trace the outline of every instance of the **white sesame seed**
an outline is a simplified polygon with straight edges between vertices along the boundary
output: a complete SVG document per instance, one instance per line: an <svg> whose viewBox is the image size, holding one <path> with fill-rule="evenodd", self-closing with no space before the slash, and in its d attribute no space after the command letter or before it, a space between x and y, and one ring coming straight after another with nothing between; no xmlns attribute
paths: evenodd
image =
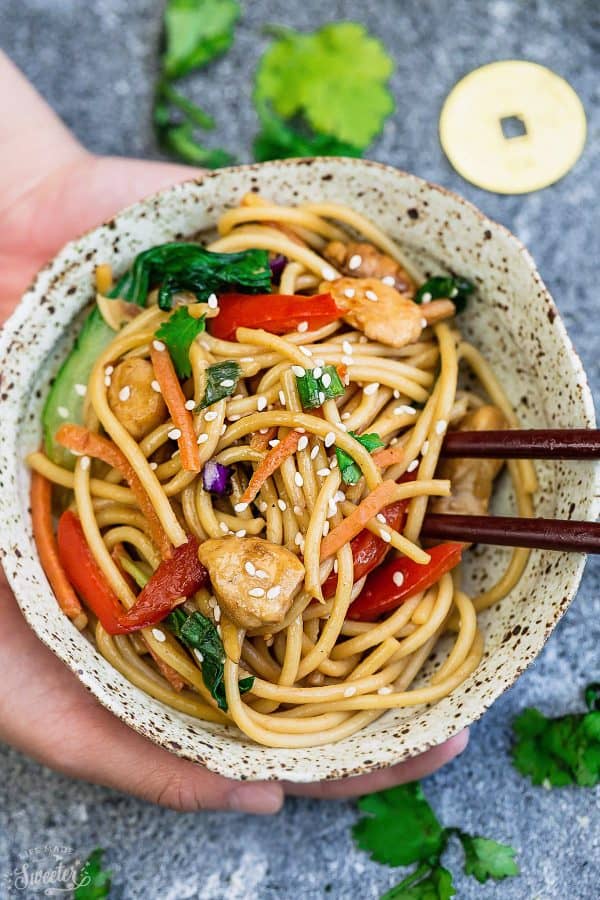
<svg viewBox="0 0 600 900"><path fill-rule="evenodd" d="M217 294L211 293L207 300L207 304L210 309L216 309L218 306L218 299L216 295Z"/></svg>
<svg viewBox="0 0 600 900"><path fill-rule="evenodd" d="M356 687L350 686L344 690L344 697L349 698L355 695L357 691Z"/></svg>
<svg viewBox="0 0 600 900"><path fill-rule="evenodd" d="M432 294L430 292L426 292L422 294L421 299L421 303L426 304L431 302L432 298Z"/></svg>
<svg viewBox="0 0 600 900"><path fill-rule="evenodd" d="M302 514L302 507L298 506L300 505L295 505L293 508L293 510L294 514L298 516Z"/></svg>
<svg viewBox="0 0 600 900"><path fill-rule="evenodd" d="M353 350L352 344L347 340L344 340L342 343L342 348L344 353L352 356Z"/></svg>
<svg viewBox="0 0 600 900"><path fill-rule="evenodd" d="M428 324L427 319L423 317L422 319L421 317L421 325L422 329L423 329L427 328Z"/></svg>
<svg viewBox="0 0 600 900"><path fill-rule="evenodd" d="M245 570L249 576L254 576L256 571L254 565L251 561L247 561L244 565Z"/></svg>
<svg viewBox="0 0 600 900"><path fill-rule="evenodd" d="M238 421L241 417L241 415L229 415L228 418L230 422L234 422Z"/></svg>
<svg viewBox="0 0 600 900"><path fill-rule="evenodd" d="M307 332L308 328L308 322L306 321L301 321L297 326L297 331L301 333Z"/></svg>
<svg viewBox="0 0 600 900"><path fill-rule="evenodd" d="M279 508L282 512L285 512L287 508L287 505L285 501L281 498L277 499L277 504Z"/></svg>
<svg viewBox="0 0 600 900"><path fill-rule="evenodd" d="M348 263L348 268L351 270L355 270L359 268L362 263L362 257L358 254L354 254L350 259Z"/></svg>
<svg viewBox="0 0 600 900"><path fill-rule="evenodd" d="M376 393L379 388L379 382L374 382L367 385L363 390L365 395L372 395Z"/></svg>
<svg viewBox="0 0 600 900"><path fill-rule="evenodd" d="M333 498L336 503L344 502L346 500L346 496L344 492L340 490L338 491L337 491Z"/></svg>
<svg viewBox="0 0 600 900"><path fill-rule="evenodd" d="M109 364L106 368L105 366L105 375L112 375L114 371L114 366L110 365Z"/></svg>
<svg viewBox="0 0 600 900"><path fill-rule="evenodd" d="M205 421L210 422L216 420L218 416L217 412L213 411L207 411L204 415L204 417Z"/></svg>
<svg viewBox="0 0 600 900"><path fill-rule="evenodd" d="M338 464L336 456L334 456L329 458L329 465L332 470L336 468L337 468Z"/></svg>
<svg viewBox="0 0 600 900"><path fill-rule="evenodd" d="M418 468L419 464L418 458L414 460L407 466L407 472L412 472L414 471Z"/></svg>
<svg viewBox="0 0 600 900"><path fill-rule="evenodd" d="M400 392L398 389L394 389L393 394L394 399L399 399L400 397Z"/></svg>
<svg viewBox="0 0 600 900"><path fill-rule="evenodd" d="M427 453L429 449L429 442L427 439L423 444L421 450L422 455L425 456Z"/></svg>
<svg viewBox="0 0 600 900"><path fill-rule="evenodd" d="M157 351L164 351L165 349L165 345L162 341L158 340L154 339L156 340L153 340L153 348Z"/></svg>
<svg viewBox="0 0 600 900"><path fill-rule="evenodd" d="M220 382L220 386L221 386L225 388L229 388L234 387L235 382L231 379L225 379Z"/></svg>
<svg viewBox="0 0 600 900"><path fill-rule="evenodd" d="M202 663L204 660L203 654L196 648L193 649L194 654L199 662Z"/></svg>
<svg viewBox="0 0 600 900"><path fill-rule="evenodd" d="M387 685L383 686L376 691L380 695L385 695L389 694L393 692L393 688L391 686Z"/></svg>
<svg viewBox="0 0 600 900"><path fill-rule="evenodd" d="M235 536L241 538L245 537L247 533L246 529L241 529L237 531L235 531Z"/></svg>
<svg viewBox="0 0 600 900"><path fill-rule="evenodd" d="M220 431L220 436L222 436L226 433L227 429L227 425L224 423L221 428Z"/></svg>
<svg viewBox="0 0 600 900"><path fill-rule="evenodd" d="M321 477L326 477L330 475L331 474L331 470L329 468L325 467L320 469L318 469L316 474Z"/></svg>
<svg viewBox="0 0 600 900"><path fill-rule="evenodd" d="M382 283L388 286L392 286L392 288L395 284L395 280L394 276L390 275L386 275L388 276L385 276L381 279Z"/></svg>
<svg viewBox="0 0 600 900"><path fill-rule="evenodd" d="M299 348L302 353L306 356L308 357L312 357L312 352L308 348L304 346L300 346Z"/></svg>
<svg viewBox="0 0 600 900"><path fill-rule="evenodd" d="M387 543L391 542L391 534L387 531L381 528L379 533L382 540Z"/></svg>
<svg viewBox="0 0 600 900"><path fill-rule="evenodd" d="M352 358L346 355L342 355L341 358L341 362L345 365L347 366L351 365L353 361Z"/></svg>
<svg viewBox="0 0 600 900"><path fill-rule="evenodd" d="M252 356L242 356L240 360L240 362L254 363L254 357ZM238 398L239 397L234 398L237 400Z"/></svg>
<svg viewBox="0 0 600 900"><path fill-rule="evenodd" d="M317 366L312 370L312 374L315 379L320 379L323 373L321 368Z"/></svg>
<svg viewBox="0 0 600 900"><path fill-rule="evenodd" d="M323 537L326 537L329 532L330 526L330 522L326 520L323 525L322 533Z"/></svg>
<svg viewBox="0 0 600 900"><path fill-rule="evenodd" d="M414 407L406 405L401 405L395 409L393 414L400 415L416 415L416 410Z"/></svg>
<svg viewBox="0 0 600 900"><path fill-rule="evenodd" d="M285 394L283 390L280 390L278 395L280 404L283 407L287 406L286 405L286 399Z"/></svg>
<svg viewBox="0 0 600 900"><path fill-rule="evenodd" d="M111 377L109 376L105 376L104 379L104 383L106 387L110 387L111 383Z"/></svg>
<svg viewBox="0 0 600 900"><path fill-rule="evenodd" d="M350 417L351 419L351 413L347 411L345 412L343 412L341 416L342 421L347 421Z"/></svg>
<svg viewBox="0 0 600 900"><path fill-rule="evenodd" d="M263 428L259 430L259 433L265 435L263 434L267 434L269 430L268 428Z"/></svg>
<svg viewBox="0 0 600 900"><path fill-rule="evenodd" d="M262 580L266 579L269 577L267 572L261 569L257 569L255 574L257 575L255 576Z"/></svg>
<svg viewBox="0 0 600 900"><path fill-rule="evenodd" d="M248 507L248 503L244 502L239 502L234 505L234 508L235 512L240 513L245 511Z"/></svg>
<svg viewBox="0 0 600 900"><path fill-rule="evenodd" d="M156 462L152 461L149 464L150 469L154 471L158 468L158 464Z"/></svg>
<svg viewBox="0 0 600 900"><path fill-rule="evenodd" d="M393 582L397 587L401 587L405 581L404 574L400 571L395 571L392 577Z"/></svg>
<svg viewBox="0 0 600 900"><path fill-rule="evenodd" d="M267 408L268 402L267 398L261 394L257 399L257 408L258 412L263 411Z"/></svg>
<svg viewBox="0 0 600 900"><path fill-rule="evenodd" d="M300 531L298 531L295 536L294 541L294 543L298 546L299 546L303 543L304 539Z"/></svg>
<svg viewBox="0 0 600 900"><path fill-rule="evenodd" d="M297 450L302 451L306 449L308 445L308 437L304 434L299 440Z"/></svg>
<svg viewBox="0 0 600 900"><path fill-rule="evenodd" d="M355 295L355 289L353 288L345 288L343 292L345 296L349 299L352 299Z"/></svg>
<svg viewBox="0 0 600 900"><path fill-rule="evenodd" d="M214 613L213 613L216 624L220 621L221 617L221 610L219 606L217 604L214 609Z"/></svg>
<svg viewBox="0 0 600 900"><path fill-rule="evenodd" d="M226 523L222 521L222 522L219 523L219 527L222 532L224 533L228 533L229 529Z"/></svg>
<svg viewBox="0 0 600 900"><path fill-rule="evenodd" d="M387 524L386 521L385 517L382 513L378 513L376 516L377 521L378 521L383 524Z"/></svg>
<svg viewBox="0 0 600 900"><path fill-rule="evenodd" d="M181 429L175 428L171 429L168 433L168 437L172 440L178 440L182 435Z"/></svg>
<svg viewBox="0 0 600 900"><path fill-rule="evenodd" d="M365 291L365 295L367 299L373 302L378 302L379 298L375 292L369 289Z"/></svg>
<svg viewBox="0 0 600 900"><path fill-rule="evenodd" d="M331 431L326 434L324 441L325 447L330 448L335 442L336 437L334 432L332 431Z"/></svg>
<svg viewBox="0 0 600 900"><path fill-rule="evenodd" d="M310 452L310 459L313 460L317 457L319 452L319 448L317 444L314 445Z"/></svg>
<svg viewBox="0 0 600 900"><path fill-rule="evenodd" d="M266 513L266 512L268 508L268 504L263 500L262 500L257 503L259 509L262 513Z"/></svg>
<svg viewBox="0 0 600 900"><path fill-rule="evenodd" d="M75 393L76 392L79 396L83 397L86 395L87 389L86 385L80 383L76 383L74 386Z"/></svg>
<svg viewBox="0 0 600 900"><path fill-rule="evenodd" d="M319 402L322 406L325 401L325 394L323 391L319 391Z"/></svg>
<svg viewBox="0 0 600 900"><path fill-rule="evenodd" d="M260 587L255 587L250 589L249 589L248 593L250 597L257 598L261 598L265 596L265 590Z"/></svg>
<svg viewBox="0 0 600 900"><path fill-rule="evenodd" d="M336 276L336 272L329 266L325 266L322 270L322 276L326 281L331 281L335 280Z"/></svg>
<svg viewBox="0 0 600 900"><path fill-rule="evenodd" d="M292 370L293 374L297 377L303 377L307 374L304 368L298 365L292 365Z"/></svg>
<svg viewBox="0 0 600 900"><path fill-rule="evenodd" d="M162 643L166 641L166 637L165 633L161 630L153 627L152 632L152 636L158 641Z"/></svg>
<svg viewBox="0 0 600 900"><path fill-rule="evenodd" d="M64 406L60 406L56 409L58 413L61 418L68 418L69 414L69 410L65 407Z"/></svg>
<svg viewBox="0 0 600 900"><path fill-rule="evenodd" d="M221 625L219 624L215 627L217 627L217 632L220 638L221 636L222 638L222 632Z"/></svg>
<svg viewBox="0 0 600 900"><path fill-rule="evenodd" d="M438 435L444 434L447 428L447 422L444 420L438 420L435 426L435 430Z"/></svg>
<svg viewBox="0 0 600 900"><path fill-rule="evenodd" d="M197 445L201 445L207 442L209 438L208 434L204 433L203 433L198 436L197 441Z"/></svg>
<svg viewBox="0 0 600 900"><path fill-rule="evenodd" d="M80 466L82 470L86 471L90 469L90 457L85 455L80 458Z"/></svg>
<svg viewBox="0 0 600 900"><path fill-rule="evenodd" d="M193 411L195 408L195 401L192 399L188 399L190 400L185 401L184 405L185 409L189 411Z"/></svg>
<svg viewBox="0 0 600 900"><path fill-rule="evenodd" d="M294 480L296 485L300 488L303 487L304 481L303 477L300 472L296 472L294 476Z"/></svg>
<svg viewBox="0 0 600 900"><path fill-rule="evenodd" d="M329 388L331 384L331 376L327 372L323 374L322 379L322 384L325 389Z"/></svg>
<svg viewBox="0 0 600 900"><path fill-rule="evenodd" d="M119 400L124 402L128 400L131 394L131 387L127 385L120 389L118 396Z"/></svg>
<svg viewBox="0 0 600 900"><path fill-rule="evenodd" d="M269 445L269 446L273 448L279 445L280 441L279 439L272 439L268 441Z"/></svg>
<svg viewBox="0 0 600 900"><path fill-rule="evenodd" d="M267 594L267 599L272 600L277 598L281 592L281 588L279 585L275 585L268 589Z"/></svg>
<svg viewBox="0 0 600 900"><path fill-rule="evenodd" d="M156 379L151 382L151 387L153 391L160 394L161 392L161 388L159 383Z"/></svg>

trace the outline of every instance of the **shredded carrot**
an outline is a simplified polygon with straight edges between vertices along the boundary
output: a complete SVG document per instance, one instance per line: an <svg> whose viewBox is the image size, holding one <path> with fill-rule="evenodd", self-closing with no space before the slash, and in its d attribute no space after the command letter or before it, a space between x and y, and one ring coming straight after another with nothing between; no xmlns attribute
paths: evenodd
<svg viewBox="0 0 600 900"><path fill-rule="evenodd" d="M185 686L185 682L176 670L162 659L153 649L142 635L142 639L161 673L167 680L176 692L181 692Z"/></svg>
<svg viewBox="0 0 600 900"><path fill-rule="evenodd" d="M253 433L250 439L250 445L252 449L262 452L267 452L270 441L276 438L277 432L278 430L276 426L269 427L271 428L266 429L264 434L257 432Z"/></svg>
<svg viewBox="0 0 600 900"><path fill-rule="evenodd" d="M107 295L111 289L113 284L113 279L112 268L110 264L101 264L96 266L95 271L95 279L97 292L103 295Z"/></svg>
<svg viewBox="0 0 600 900"><path fill-rule="evenodd" d="M129 484L139 506L147 521L151 537L163 558L170 558L172 554L172 546L148 496L144 487L133 467L120 449L110 440L79 425L71 424L63 424L56 433L57 442L71 451L100 459L110 466L118 469Z"/></svg>
<svg viewBox="0 0 600 900"><path fill-rule="evenodd" d="M405 455L404 449L401 447L395 446L393 447L387 447L372 453L372 458L378 468L383 469L398 463L403 462Z"/></svg>
<svg viewBox="0 0 600 900"><path fill-rule="evenodd" d="M381 509L397 499L398 485L392 481L384 481L368 494L366 498L357 506L355 510L327 535L322 541L320 558L322 560L334 554L343 546L354 538Z"/></svg>
<svg viewBox="0 0 600 900"><path fill-rule="evenodd" d="M180 431L180 436L177 440L180 451L182 468L187 471L194 472L200 472L201 468L200 454L195 432L192 413L185 408L186 400L169 353L166 349L158 350L152 345L151 352L151 359L155 374L160 386L162 395L176 429Z"/></svg>
<svg viewBox="0 0 600 900"><path fill-rule="evenodd" d="M87 624L87 617L75 592L60 562L56 540L52 525L51 504L51 483L39 473L32 471L30 495L32 515L33 532L41 563L61 609L73 622L78 629L82 630Z"/></svg>
<svg viewBox="0 0 600 900"><path fill-rule="evenodd" d="M296 430L292 430L282 439L278 445L268 452L256 469L246 489L240 498L240 502L245 503L252 502L265 482L281 465L286 459L295 453L302 434Z"/></svg>

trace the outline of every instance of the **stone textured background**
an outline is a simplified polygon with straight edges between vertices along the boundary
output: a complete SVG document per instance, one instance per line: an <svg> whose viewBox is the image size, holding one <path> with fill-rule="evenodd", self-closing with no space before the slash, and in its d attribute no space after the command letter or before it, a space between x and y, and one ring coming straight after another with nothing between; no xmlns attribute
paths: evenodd
<svg viewBox="0 0 600 900"><path fill-rule="evenodd" d="M600 187L599 94L600 8L596 0L388 0L373 2L247 0L232 52L190 83L194 96L218 118L218 141L247 162L257 125L250 101L252 74L266 42L260 27L270 21L309 30L327 21L345 18L362 21L384 41L397 63L392 83L398 109L369 155L457 190L514 231L530 248L581 353L596 394L600 388L598 307L599 224L596 198ZM317 898L376 898L399 879L394 871L373 863L352 847L349 829L356 816L353 804L291 800L275 820L209 813L178 815L101 788L71 782L4 748L0 781L0 885L22 851L48 843L71 845L80 855L103 845L115 874L113 897L143 900ZM590 561L579 594L538 660L472 730L470 746L461 758L425 782L425 791L443 821L512 843L518 850L522 876L485 887L460 875L458 852L451 850L450 866L456 874L458 897L515 900L594 900L600 895L600 792L586 789L545 790L531 787L509 764L511 718L531 703L554 715L579 707L582 686L600 675L600 564ZM163 5L155 0L0 0L0 43L89 149L102 153L159 157L149 122ZM526 58L548 65L571 82L586 106L589 123L588 146L574 170L557 185L526 197L500 197L479 190L464 182L449 166L437 142L437 121L442 100L457 79L480 64L504 58Z"/></svg>

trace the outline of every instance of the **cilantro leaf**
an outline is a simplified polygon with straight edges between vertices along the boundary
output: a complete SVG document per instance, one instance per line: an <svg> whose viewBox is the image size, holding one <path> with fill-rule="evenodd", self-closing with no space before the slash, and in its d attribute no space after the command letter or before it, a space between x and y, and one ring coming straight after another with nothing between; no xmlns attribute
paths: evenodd
<svg viewBox="0 0 600 900"><path fill-rule="evenodd" d="M354 840L361 849L369 853L372 859L393 866L405 866L415 862L428 861L439 858L446 844L446 834L425 797L419 783L406 784L387 790L362 797L358 802L359 809L366 814L353 827Z"/></svg>
<svg viewBox="0 0 600 900"><path fill-rule="evenodd" d="M514 858L516 851L511 847L493 840L467 834L459 831L458 835L463 847L465 855L464 872L475 877L480 883L484 883L491 877L498 880L511 876L518 875L520 870Z"/></svg>
<svg viewBox="0 0 600 900"><path fill-rule="evenodd" d="M205 65L217 56L226 52L232 44L234 28L240 14L240 5L234 0L167 0L164 17L166 38L166 47L162 62L165 73L170 79L179 78L194 69Z"/></svg>
<svg viewBox="0 0 600 900"><path fill-rule="evenodd" d="M210 129L214 128L214 120L198 106L174 89L165 79L161 79L156 90L153 118L157 138L163 149L191 164L214 168L231 164L234 160L233 156L222 149L205 147L197 138L195 133L198 128Z"/></svg>
<svg viewBox="0 0 600 900"><path fill-rule="evenodd" d="M442 866L438 865L433 867L423 866L416 870L401 882L382 895L381 900L448 900L456 894L450 872Z"/></svg>
<svg viewBox="0 0 600 900"><path fill-rule="evenodd" d="M96 848L85 861L78 872L76 886L73 893L74 900L101 900L108 897L111 886L111 871L102 869L103 848Z"/></svg>
<svg viewBox="0 0 600 900"><path fill-rule="evenodd" d="M255 97L255 103L262 128L254 142L254 157L259 162L276 159L312 156L342 156L357 157L361 155L361 150L353 145L328 135L316 134L305 127L297 130L274 113L267 104Z"/></svg>
<svg viewBox="0 0 600 900"><path fill-rule="evenodd" d="M394 109L394 99L385 85L393 69L393 62L379 41L368 34L363 25L353 22L329 23L310 35L287 29L268 49L260 61L255 84L255 102L270 102L275 113L287 120L300 115L315 132L335 138L361 150L365 148L381 130L385 119Z"/></svg>
<svg viewBox="0 0 600 900"><path fill-rule="evenodd" d="M362 472L359 466L349 454L340 448L336 447L336 455L343 482L347 484L356 484L362 476ZM348 432L359 443L367 449L370 453L384 446L384 443L377 433L370 433L359 435L354 432Z"/></svg>
<svg viewBox="0 0 600 900"><path fill-rule="evenodd" d="M156 337L166 344L178 375L182 379L188 378L191 374L191 366L189 358L190 346L198 335L205 330L205 317L195 318L191 316L187 308L183 306L176 309L171 315L168 320L161 325L156 333Z"/></svg>

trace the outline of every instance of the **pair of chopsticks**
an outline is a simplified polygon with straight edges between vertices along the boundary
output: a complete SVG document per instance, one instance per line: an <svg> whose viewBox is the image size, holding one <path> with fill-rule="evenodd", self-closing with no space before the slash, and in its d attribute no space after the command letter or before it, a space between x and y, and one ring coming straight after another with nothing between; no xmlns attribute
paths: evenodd
<svg viewBox="0 0 600 900"><path fill-rule="evenodd" d="M552 519L442 514L427 514L420 533L429 538L518 547L593 553L600 553L600 524L595 522ZM522 430L449 432L442 443L441 458L548 459L579 460L600 460L600 429L532 429Z"/></svg>

